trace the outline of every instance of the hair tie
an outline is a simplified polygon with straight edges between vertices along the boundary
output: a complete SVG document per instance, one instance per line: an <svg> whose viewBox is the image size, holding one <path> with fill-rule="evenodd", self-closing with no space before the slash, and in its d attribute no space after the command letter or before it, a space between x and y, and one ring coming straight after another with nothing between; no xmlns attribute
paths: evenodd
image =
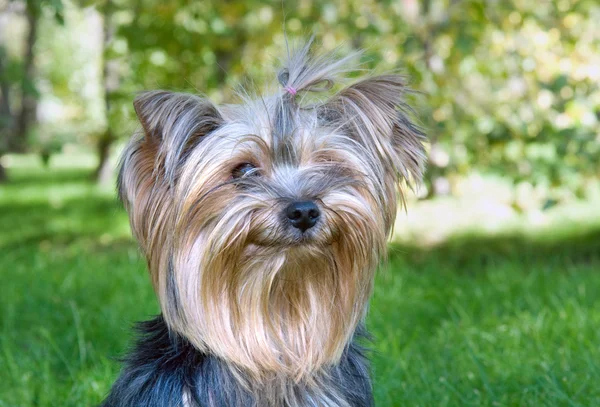
<svg viewBox="0 0 600 407"><path fill-rule="evenodd" d="M285 86L284 89L293 96L295 96L297 94L297 90L294 87L290 86Z"/></svg>

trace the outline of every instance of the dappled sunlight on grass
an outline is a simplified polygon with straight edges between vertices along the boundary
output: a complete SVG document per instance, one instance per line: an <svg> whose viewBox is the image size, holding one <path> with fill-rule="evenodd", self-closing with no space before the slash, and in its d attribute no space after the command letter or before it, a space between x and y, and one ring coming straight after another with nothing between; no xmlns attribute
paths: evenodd
<svg viewBox="0 0 600 407"><path fill-rule="evenodd" d="M130 239L129 224L125 213L115 196L114 186L97 186L90 182L91 171L72 166L62 165L57 168L43 168L39 164L33 165L27 160L23 160L13 166L11 173L11 182L0 187L0 223L5 228L0 235L0 245L11 247L29 242L38 243L42 248L57 244L91 241L101 244L109 244L115 241ZM68 156L64 161L68 162L72 158Z"/></svg>
<svg viewBox="0 0 600 407"><path fill-rule="evenodd" d="M600 213L597 209L600 205L600 180L590 181L584 199L566 190L556 194L554 199L548 199L549 190L547 185L534 186L526 182L516 185L509 179L497 176L475 174L455 182L455 194L451 196L443 196L423 201L416 200L413 195L409 197L407 211L399 211L392 240L396 242L402 242L426 246L433 246L462 235L503 236L525 236L535 239L559 239L583 232L595 227L600 227Z"/></svg>
<svg viewBox="0 0 600 407"><path fill-rule="evenodd" d="M399 211L392 240L398 242L406 242L426 246L436 245L465 234L490 236L491 235L515 235L528 236L533 239L559 239L588 230L596 226L600 227L600 213L597 209L600 205L600 198L596 201L587 201L575 200L543 210L534 209L527 212L519 212L509 205L490 198L482 197L476 199L464 198L443 197L429 201L412 202L406 212Z"/></svg>

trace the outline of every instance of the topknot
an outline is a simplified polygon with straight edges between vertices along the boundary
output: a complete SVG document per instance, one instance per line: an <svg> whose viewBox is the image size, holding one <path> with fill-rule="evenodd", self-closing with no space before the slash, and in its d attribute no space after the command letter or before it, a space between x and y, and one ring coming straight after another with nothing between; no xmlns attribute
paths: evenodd
<svg viewBox="0 0 600 407"><path fill-rule="evenodd" d="M334 85L338 77L342 74L353 70L351 61L356 59L358 52L352 53L344 58L336 58L332 53L320 55L315 55L312 51L314 41L313 37L297 49L288 54L288 58L283 64L277 75L278 81L292 101L295 101L297 95L302 92L322 92L329 91Z"/></svg>

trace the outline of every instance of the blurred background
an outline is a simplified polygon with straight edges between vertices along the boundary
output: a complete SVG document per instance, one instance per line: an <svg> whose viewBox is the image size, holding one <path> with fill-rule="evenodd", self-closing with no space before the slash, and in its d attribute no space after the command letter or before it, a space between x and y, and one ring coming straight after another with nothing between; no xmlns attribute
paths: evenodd
<svg viewBox="0 0 600 407"><path fill-rule="evenodd" d="M600 406L600 170L600 4L595 0L422 0L170 1L148 0L0 0L0 367L0 406L78 406L98 404L119 372L118 360L129 342L132 323L158 312L143 262L130 235L127 218L113 194L117 154L137 126L131 102L138 91L158 88L207 94L216 103L236 102L234 90L239 83L258 88L274 81L278 58L285 48L284 30L292 40L316 35L317 49L365 50L362 66L380 72L396 70L406 73L415 92L408 98L428 136L429 168L422 187L409 197L407 211L400 211L391 245L391 256L378 277L368 324L374 335L373 371L378 406L554 405Z"/></svg>

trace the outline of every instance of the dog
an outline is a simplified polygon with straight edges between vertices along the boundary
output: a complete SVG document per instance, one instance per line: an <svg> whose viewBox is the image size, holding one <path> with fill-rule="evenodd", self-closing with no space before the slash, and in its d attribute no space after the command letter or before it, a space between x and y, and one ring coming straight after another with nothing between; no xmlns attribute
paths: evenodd
<svg viewBox="0 0 600 407"><path fill-rule="evenodd" d="M139 326L140 337L125 361L125 366L102 406L273 407L337 406L373 406L372 386L364 343L368 338L364 322L376 270L385 253L388 239L406 190L421 179L426 161L424 132L411 119L412 113L404 98L408 91L405 78L395 74L366 77L344 87L337 84L356 56L315 55L310 41L289 53L277 75L277 90L265 96L240 92L241 104L216 106L204 97L156 90L140 94L133 103L142 128L124 151L118 181L118 193L129 215L132 231L146 259L162 315Z"/></svg>

